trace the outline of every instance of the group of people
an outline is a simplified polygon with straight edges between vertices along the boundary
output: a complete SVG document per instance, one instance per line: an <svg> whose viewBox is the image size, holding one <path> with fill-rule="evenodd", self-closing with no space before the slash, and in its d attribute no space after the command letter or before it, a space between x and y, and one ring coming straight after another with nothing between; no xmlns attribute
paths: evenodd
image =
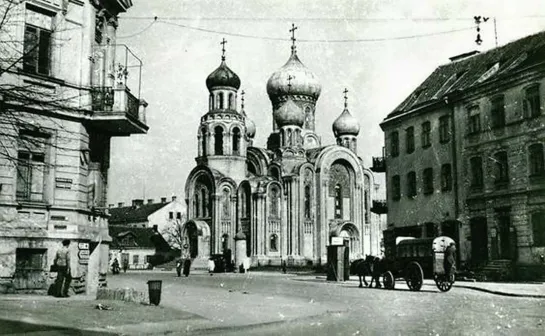
<svg viewBox="0 0 545 336"><path fill-rule="evenodd" d="M114 258L113 262L112 263L112 273L115 274L119 274L120 272L120 267L119 262L117 258ZM124 259L123 262L123 270L125 274L129 266L129 263L127 259Z"/></svg>

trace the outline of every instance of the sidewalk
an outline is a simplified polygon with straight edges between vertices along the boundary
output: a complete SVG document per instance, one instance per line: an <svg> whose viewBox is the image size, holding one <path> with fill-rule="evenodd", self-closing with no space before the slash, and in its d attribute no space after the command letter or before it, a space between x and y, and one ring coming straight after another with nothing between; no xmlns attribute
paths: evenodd
<svg viewBox="0 0 545 336"><path fill-rule="evenodd" d="M453 286L453 291L457 288L464 288L498 295L515 297L536 298L545 298L545 283L511 283L487 282L457 281ZM315 276L305 275L294 278L293 280L317 282L315 281L326 282L326 276ZM400 280L396 280L395 287L397 289L409 289L403 279ZM424 286L428 286L436 288L435 281L428 279L424 279ZM359 284L358 276L351 276L349 281L345 282L344 283L355 283ZM337 284L343 284L342 281ZM367 277L368 283L369 281L369 277Z"/></svg>

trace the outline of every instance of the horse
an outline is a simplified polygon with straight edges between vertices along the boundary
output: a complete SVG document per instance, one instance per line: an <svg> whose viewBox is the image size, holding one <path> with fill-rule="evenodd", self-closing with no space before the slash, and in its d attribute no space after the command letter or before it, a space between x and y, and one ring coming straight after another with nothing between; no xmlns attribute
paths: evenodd
<svg viewBox="0 0 545 336"><path fill-rule="evenodd" d="M379 280L380 277L386 270L384 259L371 255L367 255L365 259L358 259L353 261L350 266L350 274L358 275L359 279L359 287L362 288L364 282L366 287L372 287L374 279L376 284L375 288L381 288L382 286ZM371 276L371 281L369 285L365 278L368 274Z"/></svg>

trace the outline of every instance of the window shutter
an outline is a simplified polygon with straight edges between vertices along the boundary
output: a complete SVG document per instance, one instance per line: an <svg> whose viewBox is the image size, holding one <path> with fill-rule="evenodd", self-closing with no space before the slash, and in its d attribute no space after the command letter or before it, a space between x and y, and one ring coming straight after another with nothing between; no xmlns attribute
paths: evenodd
<svg viewBox="0 0 545 336"><path fill-rule="evenodd" d="M49 75L50 71L50 64L51 42L51 32L46 30L40 30L39 43L38 67L38 73L42 74Z"/></svg>

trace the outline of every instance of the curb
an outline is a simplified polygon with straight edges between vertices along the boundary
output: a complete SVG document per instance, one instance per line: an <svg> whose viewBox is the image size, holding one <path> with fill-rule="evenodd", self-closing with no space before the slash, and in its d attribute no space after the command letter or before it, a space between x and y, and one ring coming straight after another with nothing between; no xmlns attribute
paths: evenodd
<svg viewBox="0 0 545 336"><path fill-rule="evenodd" d="M459 282L456 282L453 287L462 288L483 292L496 295L502 296L513 297L530 298L545 299L545 294L528 294L518 293L506 292L495 290L486 289L481 287L468 285L459 284ZM343 282L329 282L322 276L316 276L315 279L300 279L292 278L291 280L299 281L303 281L322 280L324 284L332 283L333 284L341 284L349 282L358 282L358 280L350 280ZM432 285L428 284L424 283L424 285ZM462 282L467 282L465 281L459 281Z"/></svg>

